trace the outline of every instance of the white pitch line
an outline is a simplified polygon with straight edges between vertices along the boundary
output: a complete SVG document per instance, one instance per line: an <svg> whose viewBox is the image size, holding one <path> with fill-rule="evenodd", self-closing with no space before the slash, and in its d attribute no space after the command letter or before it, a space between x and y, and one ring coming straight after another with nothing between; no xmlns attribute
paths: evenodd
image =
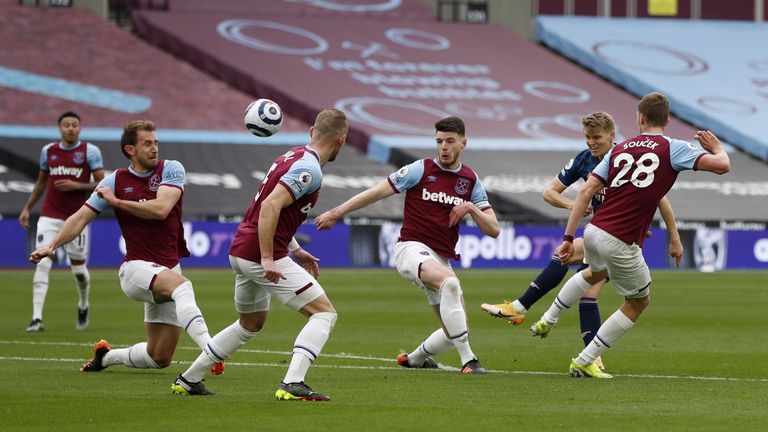
<svg viewBox="0 0 768 432"><path fill-rule="evenodd" d="M708 381L735 382L751 382L768 383L768 378L763 379L755 378L738 378L694 376L658 375L644 374L614 374L614 377L643 378L654 379ZM400 367L378 366L332 365L315 364L311 367L333 369L382 370L393 370L404 371L415 370ZM35 341L4 341L0 340L0 344L64 346L83 346L92 347L92 343L57 342ZM70 362L81 363L85 359L22 357L12 357L0 356L0 361L29 361L52 362ZM554 376L567 375L563 372L493 370L489 369L488 372L496 374L519 375L547 375ZM352 355L346 353L334 354L327 354L323 353L322 357L393 362L394 359ZM243 362L233 362L227 361L226 366L245 366L276 367L285 368L286 364ZM291 355L292 352L248 349L241 349L237 352L244 352L262 354ZM456 372L461 369L438 363L438 370L446 372ZM173 364L191 364L191 361L179 361L174 360ZM195 347L177 347L186 350L200 350Z"/></svg>

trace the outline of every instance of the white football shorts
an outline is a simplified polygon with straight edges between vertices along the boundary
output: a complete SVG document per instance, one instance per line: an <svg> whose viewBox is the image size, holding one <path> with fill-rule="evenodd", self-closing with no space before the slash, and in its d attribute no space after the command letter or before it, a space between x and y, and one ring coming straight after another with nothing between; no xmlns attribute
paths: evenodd
<svg viewBox="0 0 768 432"><path fill-rule="evenodd" d="M264 271L261 264L230 255L230 263L235 274L235 302L237 313L243 313L264 312L269 310L271 297L275 297L284 305L297 311L312 301L324 294L323 288L307 271L287 256L274 262L286 278L275 283L264 278Z"/></svg>
<svg viewBox="0 0 768 432"><path fill-rule="evenodd" d="M37 225L36 248L47 246L60 231L65 221L60 219L41 216L38 221ZM88 255L89 248L90 230L90 226L86 226L78 236L64 246L70 260L86 260Z"/></svg>
<svg viewBox="0 0 768 432"><path fill-rule="evenodd" d="M601 271L607 269L610 280L619 294L628 298L642 298L649 295L651 279L649 269L642 254L642 249L636 244L629 245L596 226L588 224L584 232L584 250L585 258L593 272Z"/></svg>
<svg viewBox="0 0 768 432"><path fill-rule="evenodd" d="M424 291L428 298L430 305L440 304L441 300L440 292L431 290L423 283L419 277L419 271L422 263L428 259L433 259L453 273L450 261L442 257L429 247L420 242L412 241L402 241L397 243L394 248L395 260L395 264L398 271L404 278L410 281Z"/></svg>
<svg viewBox="0 0 768 432"><path fill-rule="evenodd" d="M149 323L162 323L175 326L180 327L176 313L176 304L172 301L160 304L155 303L152 292L150 289L156 275L169 268L156 263L140 260L131 260L123 263L119 270L119 277L122 290L130 299L144 303L144 322ZM181 274L180 263L171 269L171 271Z"/></svg>

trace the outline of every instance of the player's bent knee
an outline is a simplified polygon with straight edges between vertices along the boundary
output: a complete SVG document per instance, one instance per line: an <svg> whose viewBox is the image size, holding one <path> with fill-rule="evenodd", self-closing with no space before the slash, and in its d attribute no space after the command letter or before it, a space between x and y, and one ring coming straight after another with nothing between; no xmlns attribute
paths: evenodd
<svg viewBox="0 0 768 432"><path fill-rule="evenodd" d="M458 298L463 294L459 281L455 276L451 276L444 279L441 285L440 291L442 297L448 296Z"/></svg>
<svg viewBox="0 0 768 432"><path fill-rule="evenodd" d="M323 320L328 322L331 328L333 328L338 318L338 314L334 312L319 312L312 315L309 319L318 319Z"/></svg>
<svg viewBox="0 0 768 432"><path fill-rule="evenodd" d="M264 327L267 319L266 313L258 313L241 315L239 322L241 326L245 329L250 332L257 332L261 331Z"/></svg>
<svg viewBox="0 0 768 432"><path fill-rule="evenodd" d="M149 368L156 365L157 368L167 368L172 362L173 355L173 351L159 350L152 350L151 352L148 348L146 353L150 359L154 362L154 365L149 364Z"/></svg>
<svg viewBox="0 0 768 432"><path fill-rule="evenodd" d="M51 271L52 265L52 261L50 258L46 257L36 264L36 270L39 271L47 273Z"/></svg>
<svg viewBox="0 0 768 432"><path fill-rule="evenodd" d="M166 368L171 365L172 361L172 356L153 356L152 359L157 365L160 369Z"/></svg>

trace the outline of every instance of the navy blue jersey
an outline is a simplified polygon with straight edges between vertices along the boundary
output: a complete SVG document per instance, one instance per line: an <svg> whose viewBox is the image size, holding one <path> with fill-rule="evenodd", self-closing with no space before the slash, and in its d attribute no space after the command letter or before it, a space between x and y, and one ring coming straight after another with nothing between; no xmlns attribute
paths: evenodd
<svg viewBox="0 0 768 432"><path fill-rule="evenodd" d="M592 155L589 149L585 149L579 153L565 165L558 175L558 179L564 186L568 187L580 179L586 181L596 166L599 164L600 160ZM602 203L605 195L605 187L593 196L591 203L594 214L598 209Z"/></svg>

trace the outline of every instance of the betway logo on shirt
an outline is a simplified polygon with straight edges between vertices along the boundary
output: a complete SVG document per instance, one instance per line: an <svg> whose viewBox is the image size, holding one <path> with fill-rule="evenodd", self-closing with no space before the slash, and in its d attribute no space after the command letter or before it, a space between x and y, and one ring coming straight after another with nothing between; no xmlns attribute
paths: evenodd
<svg viewBox="0 0 768 432"><path fill-rule="evenodd" d="M422 199L426 201L430 201L434 202L447 204L456 206L462 204L464 201L464 199L455 196L449 195L444 192L429 192L426 188L422 188Z"/></svg>
<svg viewBox="0 0 768 432"><path fill-rule="evenodd" d="M54 167L51 167L49 171L49 175L54 175L69 176L80 177L83 172L83 168L77 167L58 166Z"/></svg>

